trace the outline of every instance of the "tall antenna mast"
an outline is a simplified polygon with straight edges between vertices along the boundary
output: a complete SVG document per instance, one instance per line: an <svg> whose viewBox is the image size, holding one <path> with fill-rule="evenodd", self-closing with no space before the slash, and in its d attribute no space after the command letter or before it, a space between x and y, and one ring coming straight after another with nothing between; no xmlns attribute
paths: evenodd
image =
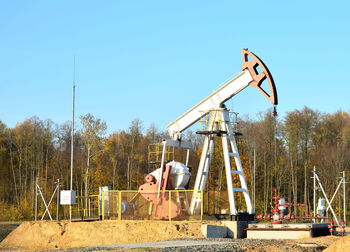
<svg viewBox="0 0 350 252"><path fill-rule="evenodd" d="M70 185L70 189L72 192L73 188L73 168L74 150L74 118L75 100L75 54L74 56L74 60L73 77L73 83L72 102L72 116L71 135L71 172L70 176L71 178ZM72 219L72 205L70 205L70 222Z"/></svg>

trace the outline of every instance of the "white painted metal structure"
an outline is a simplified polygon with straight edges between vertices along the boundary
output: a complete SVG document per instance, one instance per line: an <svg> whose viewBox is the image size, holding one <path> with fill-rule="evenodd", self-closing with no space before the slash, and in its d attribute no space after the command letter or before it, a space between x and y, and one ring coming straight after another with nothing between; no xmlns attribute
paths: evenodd
<svg viewBox="0 0 350 252"><path fill-rule="evenodd" d="M219 130L224 133L221 134L227 183L230 208L230 214L235 215L238 213L235 205L234 192L243 192L247 207L247 212L251 214L254 212L238 150L235 138L230 121L229 115L229 111L220 107L228 100L248 86L254 80L247 69L236 76L228 81L221 87L167 126L168 131L171 137L175 140L181 140L181 133L198 121L204 116L210 113L209 120L207 127L207 132L213 132ZM212 156L214 149L216 134L212 133L205 136L203 148L195 183L194 190L204 190L208 176ZM190 214L194 214L195 212L200 210L201 203L201 199L196 197L196 194L193 194L190 207ZM233 173L239 176L241 188L233 188L232 177ZM230 157L234 157L236 168L235 170L231 169L231 161Z"/></svg>
<svg viewBox="0 0 350 252"><path fill-rule="evenodd" d="M185 166L187 167L188 166L189 156L189 150L192 146L192 144L190 142L178 141L170 139L163 139L162 143L163 145L163 149L162 153L161 164L160 168L156 170L158 172L158 176L156 176L157 180L158 181L162 181L157 179L162 179L163 168L165 164L165 158L166 146L181 147L187 149L187 153ZM158 198L160 194L160 192L161 182L158 185Z"/></svg>
<svg viewBox="0 0 350 252"><path fill-rule="evenodd" d="M253 81L253 79L248 70L245 70L236 76L228 81L221 87L199 103L193 107L181 116L174 121L170 123L167 127L169 134L174 140L181 140L181 133L185 130L190 127L213 109L218 108L228 100L248 86L249 86L249 83Z"/></svg>
<svg viewBox="0 0 350 252"><path fill-rule="evenodd" d="M237 215L237 210L235 205L234 192L243 192L247 207L247 212L251 214L254 212L247 185L235 138L235 134L233 131L229 116L229 111L224 108L219 109L210 110L210 117L207 129L208 132L220 132L223 150L226 175L227 182L227 186L230 208L230 215ZM204 190L209 172L209 168L215 144L216 135L215 133L205 134L204 144L201 157L197 173L196 182L195 180L194 190ZM190 215L200 210L200 198L196 198L196 194L193 194L190 207ZM240 187L236 188L233 187L232 179L232 175L239 175ZM236 169L232 169L231 162L231 157L234 158Z"/></svg>
<svg viewBox="0 0 350 252"><path fill-rule="evenodd" d="M346 204L346 187L345 189L346 180L345 171L342 172L342 176L334 193L330 201L329 200L320 180L317 174L316 168L315 165L313 170L314 188L314 200L315 202L316 194L316 181L317 181L325 199L328 205L326 209L327 213L329 209L330 210L337 225L339 226L339 221L336 215L332 206L332 203L342 184L343 186L343 219L346 224L346 211L347 213ZM316 205L314 201L314 212L316 212ZM323 220L320 221L323 222Z"/></svg>
<svg viewBox="0 0 350 252"><path fill-rule="evenodd" d="M214 149L215 141L217 135L221 135L223 148L230 209L230 215L237 215L237 210L235 206L234 192L240 192L244 194L247 207L247 212L251 214L254 212L247 185L236 142L229 116L229 111L225 108L224 103L250 85L256 88L275 105L277 105L277 95L273 80L269 71L261 60L255 55L246 49L242 49L243 65L243 71L225 83L210 95L167 126L168 131L173 141L181 143L181 133L205 116L209 114L209 121L207 125L202 153L195 183L194 190L204 190L208 176L210 163ZM189 211L191 215L200 209L200 200L194 192ZM232 175L238 175L240 180L240 187L234 188L232 182ZM270 95L261 87L261 83L266 79L268 80L270 88ZM163 147L162 168L164 163L164 155L165 147L168 143L163 141ZM232 169L231 162L233 156L236 169ZM259 66L264 71L258 74L257 66ZM248 62L248 55L253 59Z"/></svg>
<svg viewBox="0 0 350 252"><path fill-rule="evenodd" d="M53 220L50 212L50 208L49 208L56 193L57 191L57 202L56 219L58 222L59 218L59 199L60 199L59 195L60 183L60 179L57 179L57 185L48 203L46 201L43 194L38 182L38 177L36 177L35 192L35 221L39 220L38 219L38 196L40 195L42 200L45 207L45 210L41 218L41 220L43 220L47 212L51 221Z"/></svg>

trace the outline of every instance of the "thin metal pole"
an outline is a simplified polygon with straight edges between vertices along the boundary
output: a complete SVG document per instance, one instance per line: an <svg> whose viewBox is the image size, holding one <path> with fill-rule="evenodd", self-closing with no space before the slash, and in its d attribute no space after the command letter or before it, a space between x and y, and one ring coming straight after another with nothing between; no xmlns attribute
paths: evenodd
<svg viewBox="0 0 350 252"><path fill-rule="evenodd" d="M56 220L59 221L59 200L60 184L60 179L57 179L57 190L58 188L57 193L57 207L56 216Z"/></svg>
<svg viewBox="0 0 350 252"><path fill-rule="evenodd" d="M189 158L189 151L191 150L187 149L186 162L186 164L184 165L188 166Z"/></svg>
<svg viewBox="0 0 350 252"><path fill-rule="evenodd" d="M160 192L162 181L163 171L163 167L165 160L166 144L166 140L163 140L162 144L163 144L162 156L161 161L161 165L160 169L161 168L159 172L160 173L159 175L159 179L158 192L157 196L159 199L160 193Z"/></svg>
<svg viewBox="0 0 350 252"><path fill-rule="evenodd" d="M255 182L256 172L256 156L255 143L254 145L254 151L253 155L254 153L253 164L253 203L254 205L253 208L255 212L255 184L256 180Z"/></svg>
<svg viewBox="0 0 350 252"><path fill-rule="evenodd" d="M313 205L314 213L314 217L316 217L316 179L315 175L316 173L316 166L314 166L313 169L313 175L314 173L313 180ZM316 220L317 219L312 220L315 222Z"/></svg>
<svg viewBox="0 0 350 252"><path fill-rule="evenodd" d="M343 172L343 209L344 213L343 211L345 226L346 224L347 221L346 220L346 186L345 188L346 183L345 170Z"/></svg>
<svg viewBox="0 0 350 252"><path fill-rule="evenodd" d="M71 192L73 189L73 168L74 150L74 117L75 99L75 55L74 57L74 63L73 80L72 105L72 120L71 139L71 171L70 178L71 176L70 187ZM70 222L72 219L72 205L70 205Z"/></svg>
<svg viewBox="0 0 350 252"><path fill-rule="evenodd" d="M38 208L37 206L38 202L37 198L38 194L37 190L38 182L38 177L36 177L35 188L35 221L37 221L37 208Z"/></svg>

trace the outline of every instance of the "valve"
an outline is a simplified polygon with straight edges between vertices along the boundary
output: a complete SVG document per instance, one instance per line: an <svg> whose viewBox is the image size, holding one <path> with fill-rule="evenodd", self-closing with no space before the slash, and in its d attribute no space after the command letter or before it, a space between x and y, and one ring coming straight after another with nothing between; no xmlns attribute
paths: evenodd
<svg viewBox="0 0 350 252"><path fill-rule="evenodd" d="M333 221L330 221L329 225L328 226L330 234L333 235L334 233L334 228L333 223L334 225Z"/></svg>
<svg viewBox="0 0 350 252"><path fill-rule="evenodd" d="M345 223L346 222L342 221L340 223L340 227L339 225L341 235L344 236L345 232Z"/></svg>

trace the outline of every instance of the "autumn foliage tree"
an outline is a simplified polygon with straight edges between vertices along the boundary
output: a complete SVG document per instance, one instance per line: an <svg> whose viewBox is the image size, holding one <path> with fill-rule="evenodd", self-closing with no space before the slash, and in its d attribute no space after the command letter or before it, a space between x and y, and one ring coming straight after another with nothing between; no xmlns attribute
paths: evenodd
<svg viewBox="0 0 350 252"><path fill-rule="evenodd" d="M343 111L327 114L305 107L299 110L290 111L282 118L273 116L270 110L259 114L255 120L245 117L239 118L236 130L244 134L236 138L250 193L258 213L270 211L274 187L278 189L279 194L290 202L312 205L313 201L312 193L313 187L311 178L313 166L317 167L320 176L328 195L332 195L336 188L340 172L345 171L349 176L350 162L350 114ZM35 197L35 183L36 177L45 197L50 196L55 187L55 180L61 179L62 189L68 189L70 178L70 137L71 127L69 122L58 125L50 120L41 120L35 116L17 124L11 129L0 121L0 218L7 219L33 218ZM99 186L109 185L115 190L137 190L140 185L144 183L144 176L155 168L148 164L148 144L162 141L167 135L166 130L160 131L154 123L145 129L140 118L133 120L127 129L115 131L106 136L106 123L90 114L80 117L82 126L74 135L74 167L73 188L77 191L79 208L87 208L83 200L88 194L97 194ZM218 138L206 189L213 197L205 209L219 213L221 208L225 208L226 182L222 154L221 139ZM193 188L203 141L203 137L188 129L183 135L184 141L192 141L189 164L192 175L189 188ZM236 196L237 206L243 210L245 206L243 197ZM339 210L342 205L342 198L336 197L334 206ZM180 151L174 158L179 161L185 153ZM44 207L41 202L38 209L43 213ZM238 178L234 178L234 183L239 184ZM347 196L350 192L348 188Z"/></svg>

